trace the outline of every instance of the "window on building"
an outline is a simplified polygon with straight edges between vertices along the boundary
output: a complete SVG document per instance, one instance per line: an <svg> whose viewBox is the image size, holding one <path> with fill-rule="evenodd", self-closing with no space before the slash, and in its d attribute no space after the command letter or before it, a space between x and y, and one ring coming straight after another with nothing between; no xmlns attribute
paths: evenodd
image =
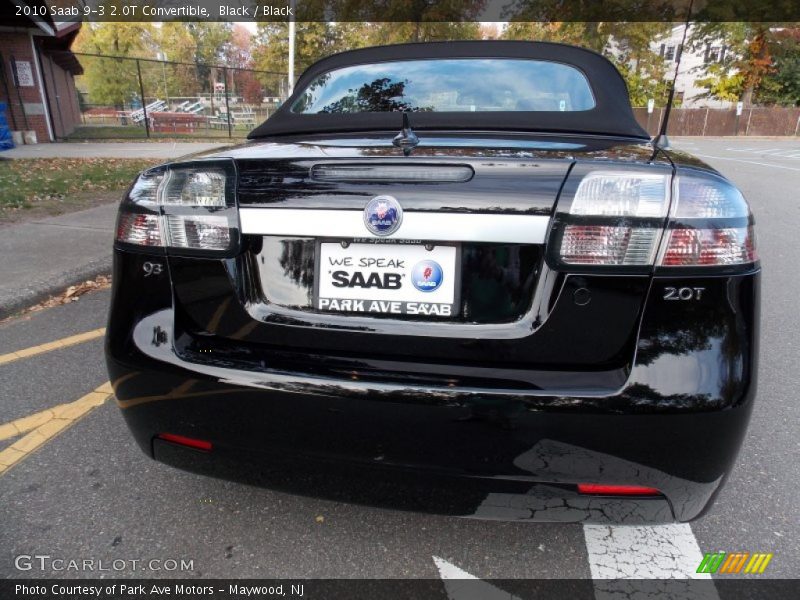
<svg viewBox="0 0 800 600"><path fill-rule="evenodd" d="M665 46L664 55L664 59L667 61L671 61L675 59L676 46L671 44Z"/></svg>
<svg viewBox="0 0 800 600"><path fill-rule="evenodd" d="M705 53L704 58L704 63L708 64L711 63L719 63L724 61L726 50L726 46L707 44Z"/></svg>

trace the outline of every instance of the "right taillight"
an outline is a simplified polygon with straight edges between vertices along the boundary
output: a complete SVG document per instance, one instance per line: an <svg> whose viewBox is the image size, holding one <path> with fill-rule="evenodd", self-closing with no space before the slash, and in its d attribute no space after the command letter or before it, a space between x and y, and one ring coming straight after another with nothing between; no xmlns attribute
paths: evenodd
<svg viewBox="0 0 800 600"><path fill-rule="evenodd" d="M616 169L595 169L588 165L578 165L565 184L553 223L548 260L556 268L567 271L610 270L634 274L651 272L654 267L684 267L733 266L754 263L757 259L752 219L747 202L736 187L716 174L682 169L676 176L665 166L639 166Z"/></svg>
<svg viewBox="0 0 800 600"><path fill-rule="evenodd" d="M746 201L738 189L723 179L712 176L697 176L689 174L680 174L675 178L674 195L668 224L656 265L666 267L698 267L738 265L752 263L757 260L755 237L751 215Z"/></svg>

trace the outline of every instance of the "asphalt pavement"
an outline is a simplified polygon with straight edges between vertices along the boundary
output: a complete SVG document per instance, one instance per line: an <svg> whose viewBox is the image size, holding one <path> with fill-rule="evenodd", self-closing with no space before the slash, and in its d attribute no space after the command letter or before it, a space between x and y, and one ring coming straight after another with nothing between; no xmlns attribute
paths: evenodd
<svg viewBox="0 0 800 600"><path fill-rule="evenodd" d="M38 554L67 559L124 560L126 566L112 576L212 578L242 577L437 578L449 570L482 578L586 578L597 572L598 544L619 544L621 565L637 564L638 576L691 577L675 549L698 552L773 552L768 577L797 578L800 555L797 482L800 478L799 404L795 393L800 385L797 299L800 295L797 241L800 228L800 141L731 139L719 140L683 139L674 145L695 153L731 178L751 201L757 223L763 267L761 358L758 401L747 437L733 473L710 512L697 522L668 529L630 527L595 530L578 525L509 523L470 520L386 510L291 495L181 472L146 458L135 445L112 398L83 414L0 473L0 577L89 577L109 574L47 569L18 570L15 557ZM0 325L0 355L37 346L40 350L0 365L4 401L0 403L0 438L3 425L85 397L106 382L100 338L49 351L39 345L105 326L110 292L104 290L81 297L77 302L31 314ZM187 571L142 570L136 560L191 560ZM0 439L0 457L19 437ZM653 550L643 558L636 553L636 540ZM659 537L670 537L670 545L660 557Z"/></svg>

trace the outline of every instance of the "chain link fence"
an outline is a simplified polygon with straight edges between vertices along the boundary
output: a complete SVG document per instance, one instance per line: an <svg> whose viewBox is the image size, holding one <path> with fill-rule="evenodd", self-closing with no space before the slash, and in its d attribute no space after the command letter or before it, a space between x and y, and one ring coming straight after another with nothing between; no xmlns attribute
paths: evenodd
<svg viewBox="0 0 800 600"><path fill-rule="evenodd" d="M250 130L265 120L288 96L287 74L220 65L210 65L150 59L141 59L82 53L75 53L85 72L75 78L82 122L68 139L244 138Z"/></svg>

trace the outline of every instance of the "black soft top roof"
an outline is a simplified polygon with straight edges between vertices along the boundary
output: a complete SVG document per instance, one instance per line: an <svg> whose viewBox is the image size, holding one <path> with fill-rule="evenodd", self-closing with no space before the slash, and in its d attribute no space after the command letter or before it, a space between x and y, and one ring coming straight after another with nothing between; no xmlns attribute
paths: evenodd
<svg viewBox="0 0 800 600"><path fill-rule="evenodd" d="M401 114L392 112L367 112L347 114L309 114L293 113L290 108L311 82L319 75L342 67L400 60L466 58L499 58L532 59L562 63L578 68L587 78L595 97L595 108L583 111L416 112L409 115L413 130L525 131L622 136L649 139L649 135L635 120L624 80L614 65L598 53L570 45L542 42L508 41L455 41L404 44L366 48L336 54L323 59L310 66L299 79L293 93L272 116L248 135L250 139L283 135L399 130L402 124Z"/></svg>

